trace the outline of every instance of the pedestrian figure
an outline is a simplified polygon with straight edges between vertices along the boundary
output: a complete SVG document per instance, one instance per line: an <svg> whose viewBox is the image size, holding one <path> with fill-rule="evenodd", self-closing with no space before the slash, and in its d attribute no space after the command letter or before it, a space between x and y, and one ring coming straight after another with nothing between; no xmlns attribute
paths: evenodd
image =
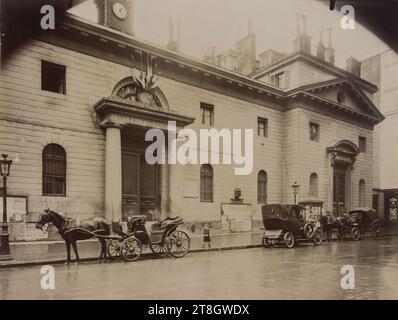
<svg viewBox="0 0 398 320"><path fill-rule="evenodd" d="M209 224L205 224L203 230L203 243L202 248L204 248L206 243L207 243L209 249L211 246L210 229L208 225Z"/></svg>

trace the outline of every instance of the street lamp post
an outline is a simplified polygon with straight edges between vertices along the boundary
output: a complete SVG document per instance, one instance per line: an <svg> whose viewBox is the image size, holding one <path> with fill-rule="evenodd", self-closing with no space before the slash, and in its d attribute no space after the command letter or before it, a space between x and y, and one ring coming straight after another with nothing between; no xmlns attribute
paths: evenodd
<svg viewBox="0 0 398 320"><path fill-rule="evenodd" d="M10 252L9 239L8 227L7 216L7 177L9 176L11 164L12 164L12 160L7 159L8 155L2 153L2 159L0 159L0 173L2 177L3 181L3 221L1 225L1 236L0 257L0 261L8 261L12 259Z"/></svg>
<svg viewBox="0 0 398 320"><path fill-rule="evenodd" d="M294 204L297 204L297 196L299 188L299 184L295 181L292 185L292 187L291 185L294 197Z"/></svg>

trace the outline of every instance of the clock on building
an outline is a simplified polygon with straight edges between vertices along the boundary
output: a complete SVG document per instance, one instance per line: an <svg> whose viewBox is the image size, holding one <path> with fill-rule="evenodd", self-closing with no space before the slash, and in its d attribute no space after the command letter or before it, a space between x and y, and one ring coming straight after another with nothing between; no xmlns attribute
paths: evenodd
<svg viewBox="0 0 398 320"><path fill-rule="evenodd" d="M103 21L103 24L120 31L128 33L133 35L133 0L97 0L97 4L99 15L99 21Z"/></svg>
<svg viewBox="0 0 398 320"><path fill-rule="evenodd" d="M127 11L126 7L121 3L119 2L115 2L112 6L112 10L116 17L123 20L126 19L128 14Z"/></svg>

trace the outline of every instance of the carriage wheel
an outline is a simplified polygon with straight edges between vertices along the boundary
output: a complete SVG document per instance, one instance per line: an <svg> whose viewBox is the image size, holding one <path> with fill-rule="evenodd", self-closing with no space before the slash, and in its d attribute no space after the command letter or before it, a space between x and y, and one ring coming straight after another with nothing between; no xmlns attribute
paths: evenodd
<svg viewBox="0 0 398 320"><path fill-rule="evenodd" d="M113 260L122 258L122 252L121 247L122 242L120 240L114 239L110 239L112 240L107 241L107 252L110 259L114 259Z"/></svg>
<svg viewBox="0 0 398 320"><path fill-rule="evenodd" d="M293 248L295 244L295 237L292 231L286 231L283 237L283 240L287 248Z"/></svg>
<svg viewBox="0 0 398 320"><path fill-rule="evenodd" d="M150 247L153 253L161 257L166 257L169 253L169 249L166 243L162 244L164 245L158 244L151 244L151 246Z"/></svg>
<svg viewBox="0 0 398 320"><path fill-rule="evenodd" d="M376 239L381 238L382 236L383 230L382 232L382 227L380 223L375 223L371 228L371 233L373 238Z"/></svg>
<svg viewBox="0 0 398 320"><path fill-rule="evenodd" d="M313 234L312 239L313 244L316 245L316 246L321 244L322 240L322 235L320 230L318 229L316 229Z"/></svg>
<svg viewBox="0 0 398 320"><path fill-rule="evenodd" d="M181 258L185 256L188 252L190 248L190 238L185 232L178 230L175 231L170 234L169 239L169 251L172 256L176 258Z"/></svg>
<svg viewBox="0 0 398 320"><path fill-rule="evenodd" d="M129 237L122 242L121 247L121 251L124 259L128 261L134 261L138 259L142 252L142 247L141 243L137 238L133 237Z"/></svg>
<svg viewBox="0 0 398 320"><path fill-rule="evenodd" d="M351 230L351 236L354 241L356 241L360 240L360 229L357 227L353 227Z"/></svg>

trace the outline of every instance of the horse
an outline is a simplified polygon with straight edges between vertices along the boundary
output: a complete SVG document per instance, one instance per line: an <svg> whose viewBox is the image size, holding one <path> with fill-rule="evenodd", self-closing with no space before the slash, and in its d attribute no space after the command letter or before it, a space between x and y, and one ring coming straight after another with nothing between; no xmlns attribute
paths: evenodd
<svg viewBox="0 0 398 320"><path fill-rule="evenodd" d="M51 222L58 230L66 245L67 257L66 265L71 262L70 250L71 244L75 254L77 264L80 261L76 241L81 240L85 240L96 237L97 235L101 245L101 251L99 259L101 262L104 257L105 261L107 258L106 242L105 237L100 236L108 236L110 233L110 225L104 218L96 217L89 219L82 219L80 222L73 218L68 218L62 213L56 212L47 208L40 216L38 221L35 225L36 228L45 231L43 228Z"/></svg>
<svg viewBox="0 0 398 320"><path fill-rule="evenodd" d="M332 235L333 230L337 230L337 239L340 241L344 240L345 236L344 223L343 219L339 217L337 218L329 215L327 216L321 216L320 221L323 231L325 231L327 236L327 241L330 242Z"/></svg>

